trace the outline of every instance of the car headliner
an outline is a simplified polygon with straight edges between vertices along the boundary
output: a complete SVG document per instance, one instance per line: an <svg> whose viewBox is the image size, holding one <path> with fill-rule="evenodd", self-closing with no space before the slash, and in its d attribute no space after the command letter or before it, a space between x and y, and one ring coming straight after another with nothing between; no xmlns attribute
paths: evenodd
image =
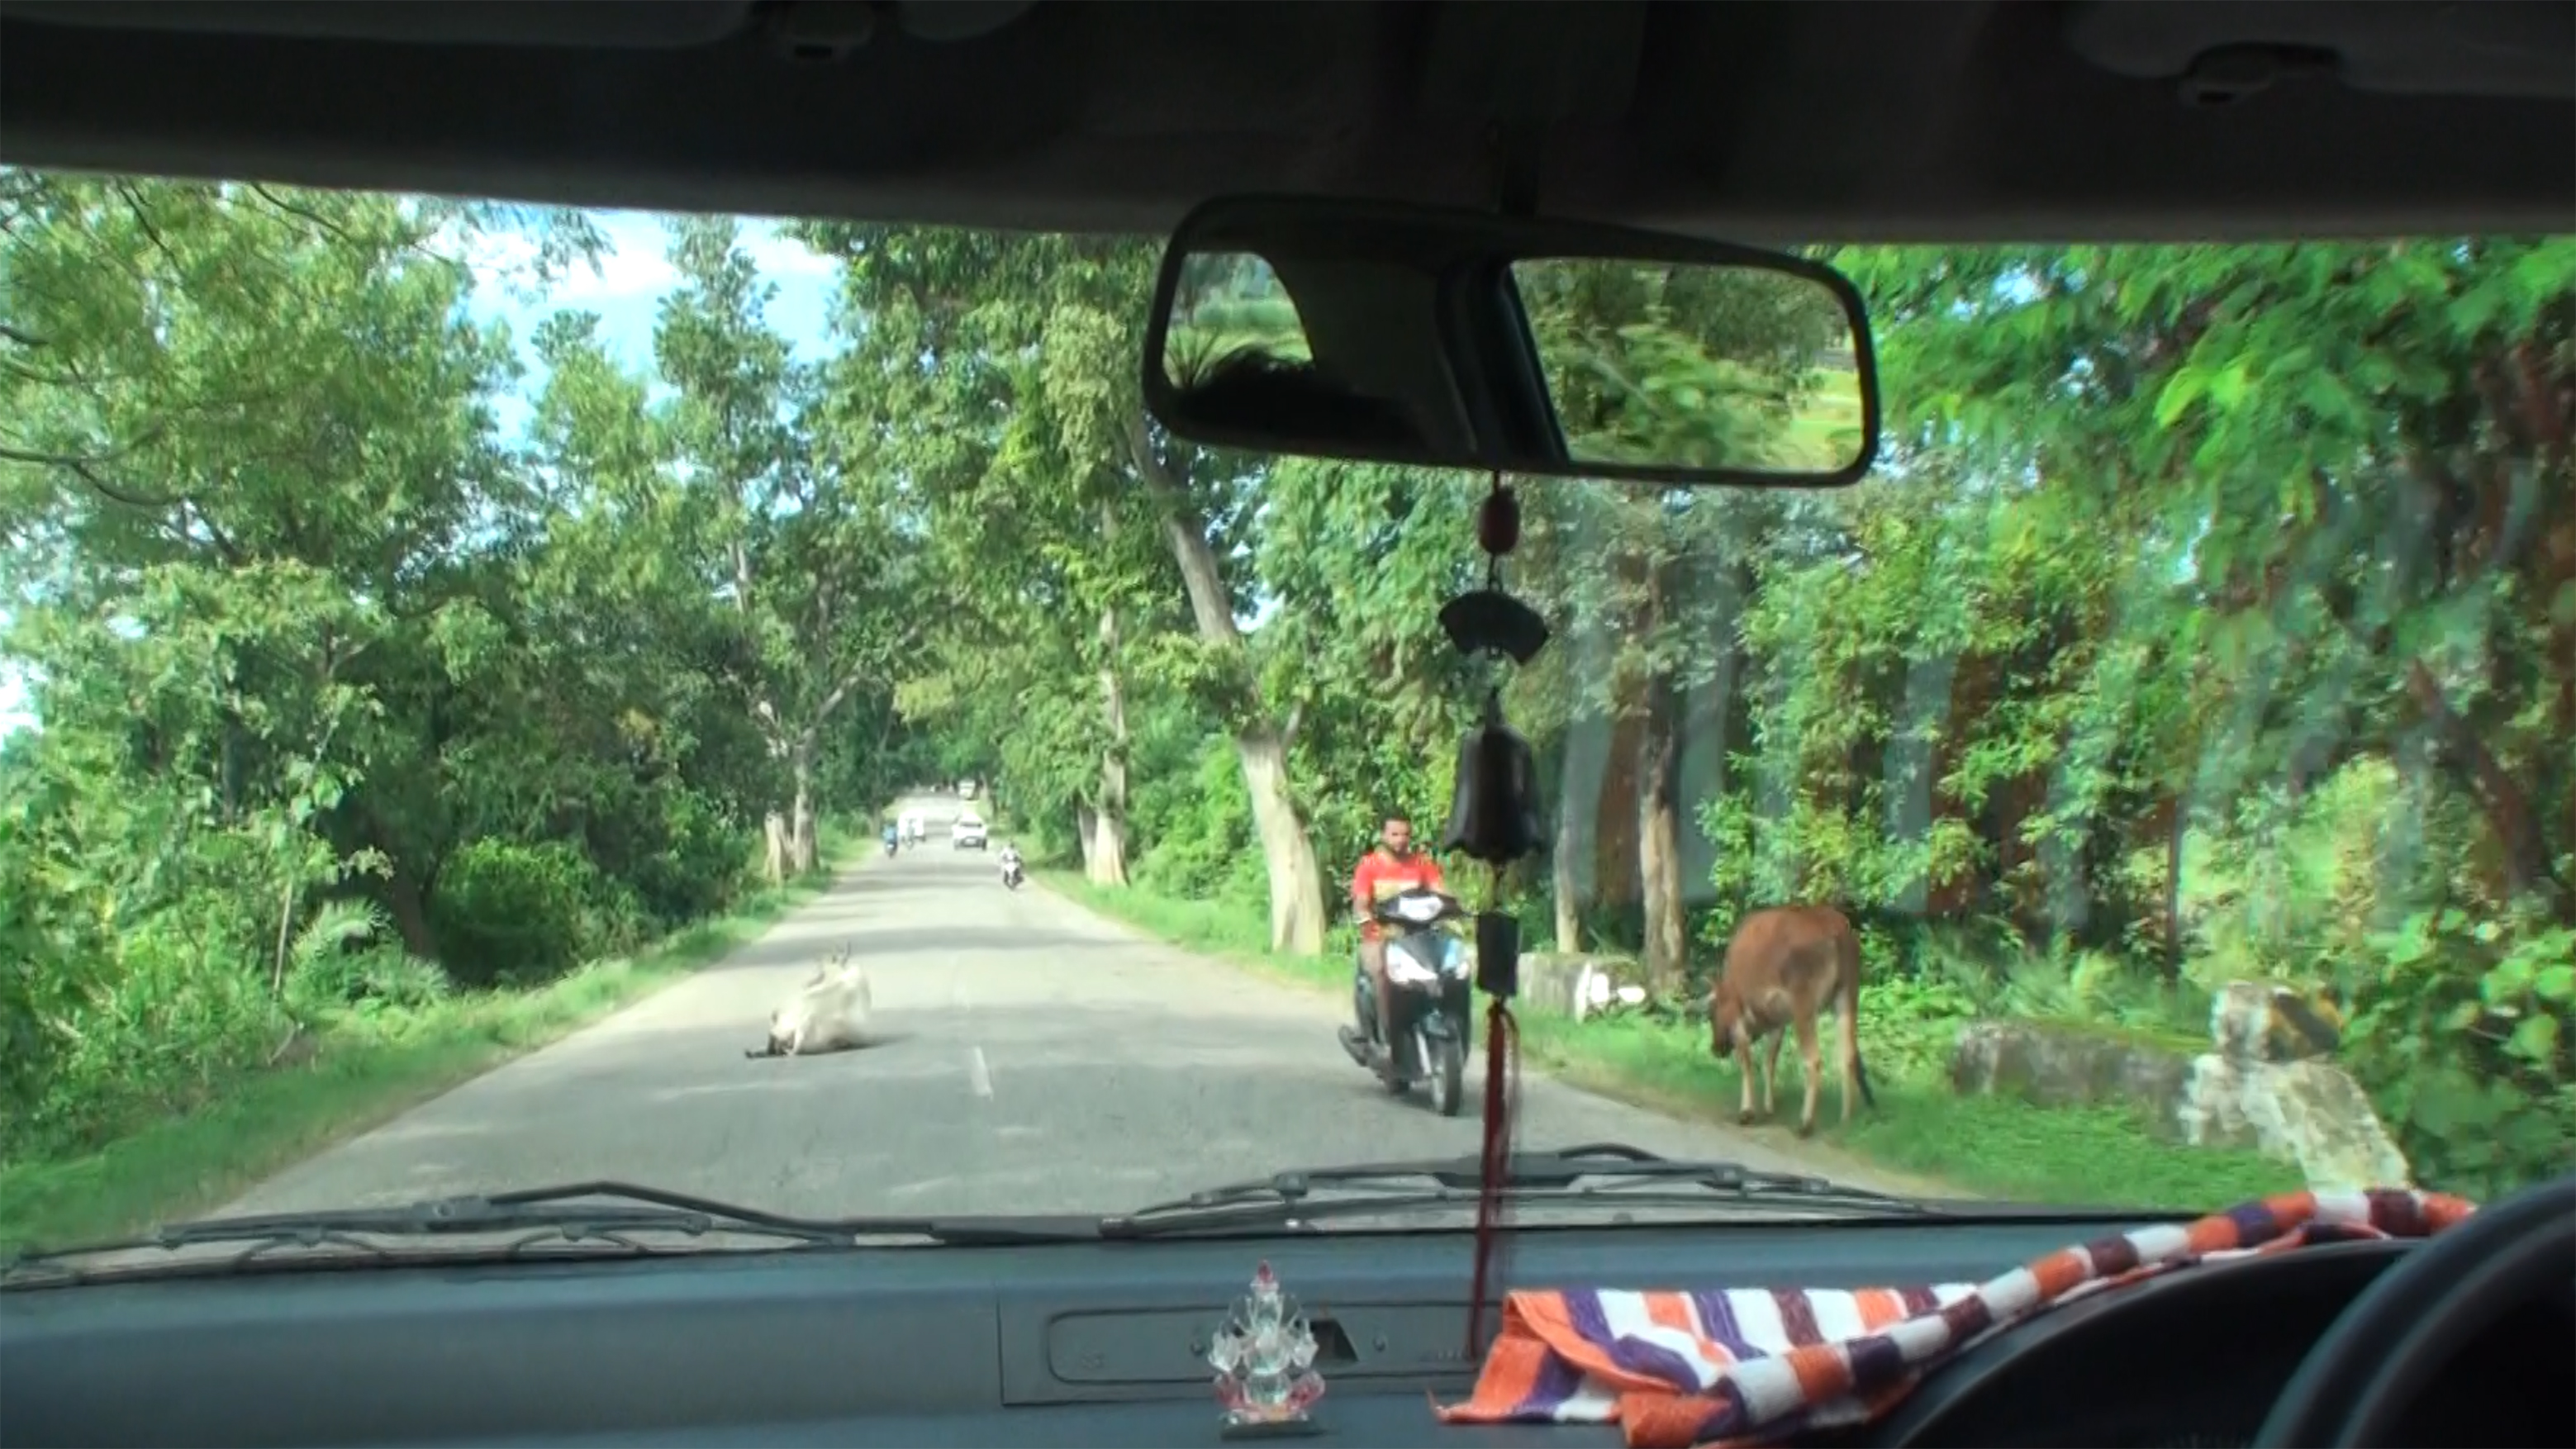
<svg viewBox="0 0 2576 1449"><path fill-rule="evenodd" d="M1178 0L925 0L872 4L482 0L261 3L0 0L0 160L19 165L450 193L549 203L1074 230L1163 231L1206 196L1246 192L1367 195L1487 207L1514 196L1548 212L1762 241L2186 238L2570 229L2576 218L2576 0L1996 3L1740 3Z"/></svg>

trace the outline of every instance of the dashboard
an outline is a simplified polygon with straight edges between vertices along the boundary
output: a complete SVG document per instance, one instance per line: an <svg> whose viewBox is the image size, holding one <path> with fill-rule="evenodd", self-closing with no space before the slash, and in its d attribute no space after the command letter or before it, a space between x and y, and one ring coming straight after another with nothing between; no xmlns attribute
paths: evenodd
<svg viewBox="0 0 2576 1449"><path fill-rule="evenodd" d="M1428 1404L1463 1399L1476 1370L1462 1343L1471 1260L1467 1234L1337 1232L1276 1237L678 1256L610 1261L346 1268L13 1292L0 1299L0 1445L438 1445L1215 1445L1224 1442L1203 1356L1211 1333L1264 1258L1307 1309L1328 1384L1316 1444L1604 1447L1622 1442L1614 1425L1440 1426ZM2365 1241L2173 1275L2077 1303L2002 1333L1936 1372L1886 1420L1790 1440L1816 1446L2246 1445L2284 1382L2343 1307L2412 1245ZM2065 1244L2146 1224L1917 1221L1523 1229L1507 1240L1506 1281L1525 1287L1862 1286L1983 1279ZM2547 1292L2436 1380L2406 1443L2576 1443L2567 1365L2576 1361L2576 1280L2562 1301Z"/></svg>

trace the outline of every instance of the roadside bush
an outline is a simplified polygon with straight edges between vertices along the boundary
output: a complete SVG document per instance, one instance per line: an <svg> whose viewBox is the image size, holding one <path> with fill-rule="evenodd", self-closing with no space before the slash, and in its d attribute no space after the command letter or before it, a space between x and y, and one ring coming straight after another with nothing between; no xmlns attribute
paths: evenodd
<svg viewBox="0 0 2576 1449"><path fill-rule="evenodd" d="M438 963L411 956L393 942L389 922L380 908L364 901L334 901L320 908L296 936L285 984L288 1009L301 1022L335 1012L354 1011L363 1014L387 1009L408 1010L427 1006L452 994L452 983Z"/></svg>
<svg viewBox="0 0 2576 1449"><path fill-rule="evenodd" d="M1233 742L1213 736L1201 751L1185 787L1173 793L1192 808L1156 809L1164 792L1140 793L1138 811L1158 826L1134 870L1138 885L1176 900L1260 903L1267 901L1267 876Z"/></svg>
<svg viewBox="0 0 2576 1449"><path fill-rule="evenodd" d="M533 845L486 839L462 847L444 868L429 912L447 974L467 986L531 984L557 975L577 964L590 948L600 890L596 869L576 849L554 842Z"/></svg>
<svg viewBox="0 0 2576 1449"><path fill-rule="evenodd" d="M719 807L698 791L674 787L663 798L659 821L661 838L635 862L631 873L632 899L657 925L674 925L722 910L739 894L752 856L746 847L746 832L727 819Z"/></svg>
<svg viewBox="0 0 2576 1449"><path fill-rule="evenodd" d="M261 1061L286 1027L258 964L227 948L202 949L181 909L118 936L115 951L60 1022L62 1042L28 1111L11 1115L0 1129L0 1161L45 1154L105 1141L142 1121L196 1104L225 1080Z"/></svg>
<svg viewBox="0 0 2576 1449"><path fill-rule="evenodd" d="M2492 1197L2544 1179L2576 1163L2576 931L2550 925L2536 910L2480 920L2458 909L2419 912L2371 939L2375 970L2362 975L2351 995L2344 1059L2365 1086L2420 1178L2472 1196Z"/></svg>
<svg viewBox="0 0 2576 1449"><path fill-rule="evenodd" d="M2492 1196L2563 1170L2576 1156L2576 936L2537 901L2507 902L2478 865L2476 803L2432 777L2409 780L2386 760L2346 765L2299 799L2277 789L2251 792L2237 808L2232 830L2214 833L2194 850L2184 895L2192 983L2207 989L2229 979L2275 980L2329 991L2344 1005L2346 1024L2339 1059L2365 1088L2420 1179L2475 1196Z"/></svg>

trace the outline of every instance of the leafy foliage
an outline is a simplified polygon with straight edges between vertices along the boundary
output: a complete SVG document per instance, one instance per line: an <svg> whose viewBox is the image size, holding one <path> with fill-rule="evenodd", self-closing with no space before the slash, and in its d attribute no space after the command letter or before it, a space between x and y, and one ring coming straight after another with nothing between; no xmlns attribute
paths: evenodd
<svg viewBox="0 0 2576 1449"><path fill-rule="evenodd" d="M790 232L839 271L830 349L802 357L767 318L772 291L731 223L676 222L650 368L618 359L592 316L559 311L527 340L543 375L523 441L497 422L523 364L519 340L470 319L477 242L534 228L544 272L597 246L588 223L381 197L5 174L0 191L0 503L9 644L44 724L0 743L0 949L27 966L0 979L2 1152L96 1139L132 1101L182 1102L263 1060L289 1022L539 977L721 905L750 874L810 867L817 819L928 775L979 777L1029 845L1118 885L1240 912L1287 952L1329 950L1328 903L1389 810L1437 833L1455 740L1492 682L1439 635L1437 606L1483 576L1469 543L1485 479L1191 449L1143 416L1134 370L1155 254L1135 241L808 224ZM1637 950L1668 1013L1694 998L1734 918L1761 903L1834 899L1867 923L1871 1008L1927 1080L1959 1020L2012 1013L2173 1035L2223 981L2260 976L2329 986L2347 1006L2346 1053L2429 1180L2486 1192L2562 1162L2576 1141L2576 450L2576 243L2487 237L2328 245L1835 250L1873 306L1890 434L1878 477L1837 495L1533 485L1509 579L1559 637L1505 695L1555 784L1553 848L1517 898L1559 947ZM1521 279L1560 408L1600 455L1817 460L1849 444L1836 319L1794 298L1629 269L1579 267ZM1227 337L1294 327L1277 306L1201 319Z"/></svg>
<svg viewBox="0 0 2576 1449"><path fill-rule="evenodd" d="M799 821L810 866L814 794L829 783L844 808L865 808L907 770L873 605L891 548L863 494L813 466L792 429L805 380L759 321L757 280L730 232L691 224L672 243L690 286L671 303L660 378L624 373L584 315L554 315L532 340L547 371L524 446L502 434L502 400L523 379L516 341L466 308L490 242L534 238L537 265L503 284L534 289L599 245L590 222L373 195L0 173L0 558L7 657L42 725L0 740L0 947L14 963L0 992L0 1161L75 1149L218 1091L334 1015L425 1007L455 988L533 983L722 907L746 881L752 833L765 817ZM754 569L755 595L719 593L718 566Z"/></svg>
<svg viewBox="0 0 2576 1449"><path fill-rule="evenodd" d="M1837 899L1869 923L1876 1010L1938 1033L1965 1014L2034 1015L2188 1040L2204 1032L2209 990L2250 975L2330 986L2349 1008L2346 1053L2430 1178L2486 1191L2563 1160L2570 1140L2569 938L2576 787L2563 747L2576 702L2576 512L2568 503L2576 392L2576 249L2564 241L2430 239L2396 245L1838 251L1876 309L1892 446L1875 483L1839 496L1675 495L1637 487L1533 488L1512 581L1554 620L1561 640L1509 693L1561 789L1548 880L1558 944L1640 949L1660 990L1687 1001L1741 911L1785 899ZM1217 501L1183 517L1227 563L1244 651L1217 658L1162 592L1123 634L1136 880L1162 894L1253 902L1247 858L1267 843L1217 744L1252 699L1289 734L1294 805L1336 874L1362 851L1383 809L1442 818L1449 748L1483 686L1436 634L1435 609L1477 575L1468 541L1481 481L1314 460L1196 460ZM1833 416L1804 436L1832 328L1763 294L1679 288L1651 269L1563 267L1520 278L1560 406L1607 456L1751 456L1832 442ZM1081 843L1105 724L1080 683L1097 659L1055 582L1106 559L1073 509L1041 540L989 532L959 593L1027 599L1007 637L944 640L940 715L1052 843ZM1115 428L1049 424L1028 373L989 372L1029 452L950 459L1021 508L1098 457ZM1074 277L1106 315L1096 261L1034 242L1011 265L910 276L904 301L983 318ZM1079 497L1149 515L1156 494L1128 457ZM1061 388L1076 365L1026 322L1010 337ZM1133 407L1106 351L1091 398ZM1008 668L1018 708L977 697Z"/></svg>

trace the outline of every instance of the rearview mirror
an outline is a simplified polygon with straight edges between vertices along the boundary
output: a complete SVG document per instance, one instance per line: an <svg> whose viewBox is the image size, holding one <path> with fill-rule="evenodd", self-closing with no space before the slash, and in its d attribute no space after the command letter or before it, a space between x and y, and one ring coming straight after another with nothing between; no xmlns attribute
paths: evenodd
<svg viewBox="0 0 2576 1449"><path fill-rule="evenodd" d="M1425 466L1698 485L1842 486L1863 477L1878 451L1879 399L1865 307L1855 287L1833 269L1793 256L1625 228L1368 202L1248 198L1210 202L1182 222L1166 251L1145 346L1143 388L1148 410L1175 436L1208 446Z"/></svg>

